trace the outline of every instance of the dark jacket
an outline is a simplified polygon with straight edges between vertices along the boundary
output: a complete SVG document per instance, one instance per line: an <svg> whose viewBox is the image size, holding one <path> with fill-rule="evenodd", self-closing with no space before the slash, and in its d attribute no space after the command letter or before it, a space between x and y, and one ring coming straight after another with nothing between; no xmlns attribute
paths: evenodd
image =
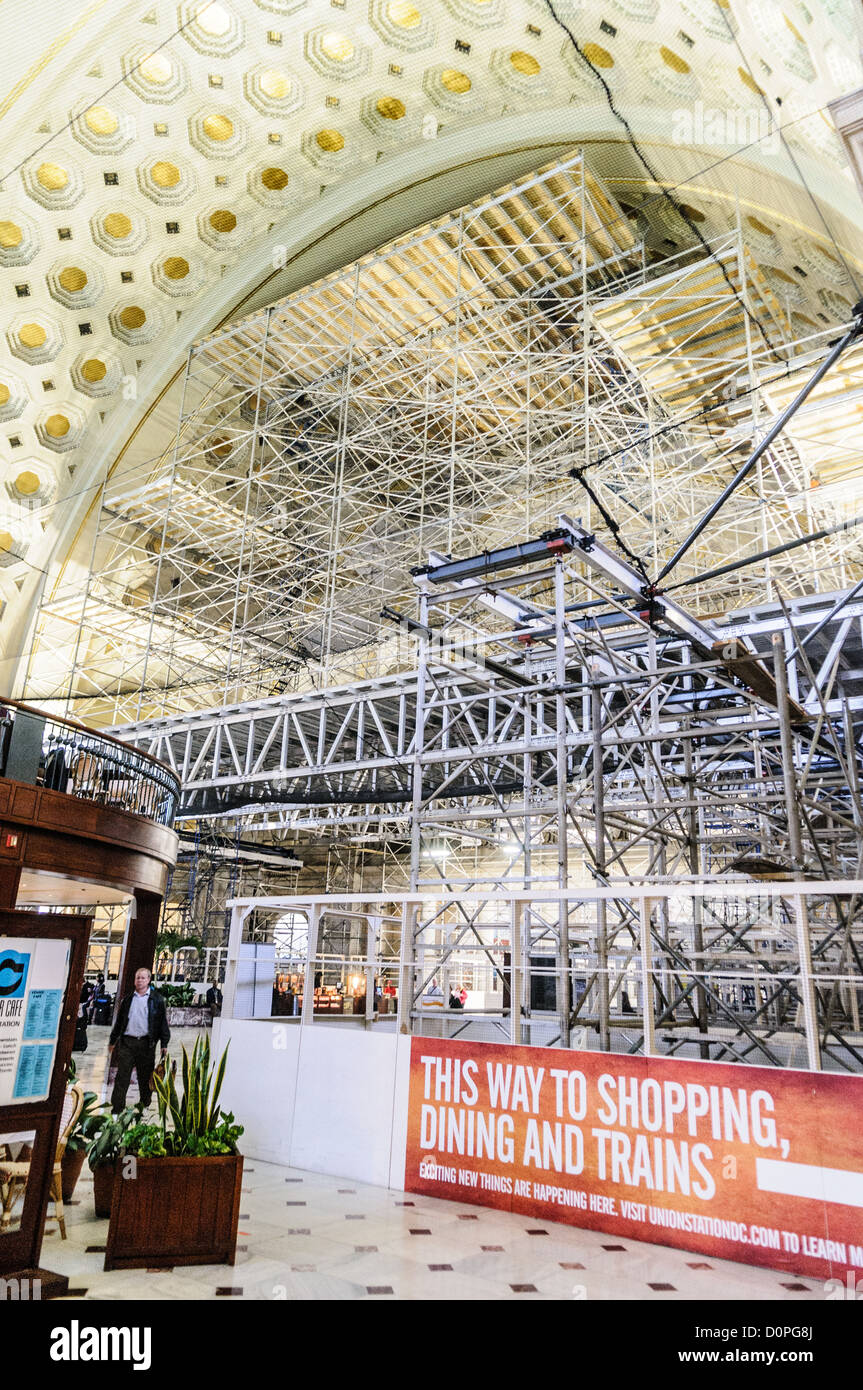
<svg viewBox="0 0 863 1390"><path fill-rule="evenodd" d="M167 1048L170 1040L170 1031L167 1021L164 998L151 987L148 1002L148 1039L153 1046L160 1042L163 1048ZM115 1045L124 1034L126 1030L133 993L129 993L121 1002L110 1035L110 1045Z"/></svg>

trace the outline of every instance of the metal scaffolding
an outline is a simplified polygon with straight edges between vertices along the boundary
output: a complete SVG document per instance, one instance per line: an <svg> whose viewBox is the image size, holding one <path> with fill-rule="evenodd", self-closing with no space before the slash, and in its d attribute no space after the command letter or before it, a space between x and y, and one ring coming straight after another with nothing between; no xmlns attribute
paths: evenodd
<svg viewBox="0 0 863 1390"><path fill-rule="evenodd" d="M115 472L104 484L87 579L72 564L46 586L25 683L29 698L62 702L80 718L112 724L406 670L399 644L387 640L379 611L409 598L409 570L434 552L465 554L539 532L567 509L658 567L780 410L782 394L824 349L829 329L801 340L737 227L705 251L689 244L656 262L636 239L629 219L578 153L432 224L294 295L194 344L188 356L174 448L148 465ZM705 542L693 547L675 578L695 582L707 567L796 540L848 517L828 482L849 451L828 381L794 437L779 437ZM791 595L842 589L860 573L856 529L693 586L690 605L708 614L772 597L776 581ZM822 411L831 426L811 436Z"/></svg>
<svg viewBox="0 0 863 1390"><path fill-rule="evenodd" d="M45 594L30 671L30 698L72 700L78 716L110 721L179 774L187 822L227 821L257 834L336 835L352 844L387 846L374 889L401 896L401 1026L434 1028L424 1003L430 981L470 974L490 1028L505 1018L512 1039L568 1046L587 1037L602 1049L859 1069L862 899L824 886L860 877L859 711L863 702L863 562L857 518L835 486L849 456L841 393L827 375L784 433L768 434L829 348L833 330L800 339L737 226L717 242L652 261L609 193L575 154L192 346L174 449L147 472L107 481L83 606L58 584ZM326 957L336 959L353 932L336 911ZM346 854L338 891L370 888ZM308 962L321 945L318 920L308 928ZM709 878L717 891L672 893ZM720 515L704 509L727 492Z"/></svg>
<svg viewBox="0 0 863 1390"><path fill-rule="evenodd" d="M405 925L406 984L420 1009L425 988L466 947L485 953L503 927L522 966L520 1008L529 1018L531 972L548 981L558 1018L550 1039L568 1047L574 1027L593 1029L603 1050L622 1048L787 1064L795 1057L794 1034L806 1037L806 1064L857 1067L863 1060L858 993L862 981L860 898L818 895L818 881L859 878L863 869L858 747L852 695L837 699L841 662L851 676L850 623L836 602L828 610L840 626L817 659L814 650L830 624L811 624L807 638L780 597L784 627L758 645L705 625L663 597L639 600L640 576L584 528L564 517L538 542L435 565L419 577L420 645L411 825L411 891L441 893L441 906ZM478 662L492 658L509 673L466 692L437 661L448 650ZM647 961L664 981L640 1019L624 1016L627 974ZM668 899L634 902L634 889L705 879L716 879L715 896L693 897L683 912ZM812 896L761 898L759 881L812 879ZM611 890L588 909L570 894L578 882ZM752 880L751 897L727 897L727 876ZM512 921L500 917L500 900L520 893ZM484 853L464 856L465 836L484 840ZM513 966L493 963L506 996ZM548 888L563 896L543 903Z"/></svg>
<svg viewBox="0 0 863 1390"><path fill-rule="evenodd" d="M416 915L404 920L399 962L410 1028L429 1023L423 1000L431 980L482 979L489 1020L518 1012L520 1040L567 1045L590 1034L603 1049L664 1051L703 1057L856 1069L863 1058L859 1020L863 900L820 888L863 873L858 741L863 688L862 604L836 597L777 602L739 622L706 624L667 598L643 599L638 573L566 515L542 538L456 560L440 560L415 576L419 617L400 621L417 653L414 672L366 690L333 690L141 724L126 732L172 765L185 782L185 815L243 819L243 823L403 838L404 847L379 886L418 894ZM675 902L668 894L707 877L716 889ZM649 1012L643 1007L645 948L656 987ZM320 931L345 929L336 911L321 919ZM342 948L330 936L319 943L331 964ZM786 898L776 889L776 879L799 884ZM663 889L656 906L644 895L651 884ZM349 880L332 883L335 892L359 888Z"/></svg>
<svg viewBox="0 0 863 1390"><path fill-rule="evenodd" d="M181 819L241 822L249 829L282 834L341 830L358 842L365 835L409 834L416 742L419 645L423 631L398 628L411 669L402 674L325 690L284 695L140 722L122 731L148 752L166 762L182 781ZM741 643L769 652L774 635L780 637L788 656L788 682L794 701L818 703L801 657L812 667L831 722L848 715L858 721L863 703L863 595L842 604L831 594L765 604L711 625L712 636L742 664ZM446 746L452 761L477 747L491 747L498 756L522 756L537 739L549 741L545 706L526 731L508 714L514 686L486 668L475 633L465 642L451 641L448 652L428 634L426 658L436 682L445 682L450 710L470 709L470 723L451 714ZM419 751L424 786L431 797L442 783L441 752L432 741ZM776 728L776 706L761 707L736 684L732 699L751 703L753 728ZM595 609L579 609L582 622L594 612L601 632L617 620L624 635L626 615L611 603L605 613L594 593ZM528 651L534 664L546 649L526 629L518 646L520 661ZM566 738L572 749L585 744L589 735L571 727ZM645 621L630 619L631 634L644 644ZM443 706L423 718L433 732L443 719ZM729 676L728 667L715 659L715 667ZM745 674L756 675L750 662Z"/></svg>

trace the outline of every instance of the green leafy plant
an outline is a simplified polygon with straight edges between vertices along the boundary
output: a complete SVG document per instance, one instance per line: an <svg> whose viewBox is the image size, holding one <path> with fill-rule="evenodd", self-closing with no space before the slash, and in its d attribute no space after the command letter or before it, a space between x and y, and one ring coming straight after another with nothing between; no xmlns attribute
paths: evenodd
<svg viewBox="0 0 863 1390"><path fill-rule="evenodd" d="M155 987L157 992L163 997L166 1006L189 1006L195 1003L197 996L194 987L191 983L174 984L164 983Z"/></svg>
<svg viewBox="0 0 863 1390"><path fill-rule="evenodd" d="M191 1055L183 1048L182 1069L182 1094L178 1093L176 1083L177 1063L168 1059L164 1074L153 1078L167 1152L173 1155L203 1155L236 1153L236 1141L243 1131L229 1111L222 1115L218 1102L224 1076L228 1047L217 1062L211 1064L209 1036L196 1039Z"/></svg>
<svg viewBox="0 0 863 1390"><path fill-rule="evenodd" d="M233 1113L226 1112L210 1134L191 1137L187 1138L183 1152L190 1155L199 1156L228 1155L237 1153L237 1140L243 1131L243 1127L235 1123Z"/></svg>
<svg viewBox="0 0 863 1390"><path fill-rule="evenodd" d="M156 961L160 964L165 957L170 962L181 949L191 948L198 954L203 948L203 940L194 934L186 934L173 928L166 928L158 934L156 941ZM165 973L170 973L167 969Z"/></svg>
<svg viewBox="0 0 863 1390"><path fill-rule="evenodd" d="M106 1103L95 1111L87 1120L82 1127L83 1136L88 1146L87 1157L88 1164L91 1170L99 1166L113 1164L124 1150L125 1136L133 1125L140 1123L141 1106L128 1107L116 1115L111 1113L110 1106Z"/></svg>
<svg viewBox="0 0 863 1390"><path fill-rule="evenodd" d="M166 1156L167 1152L164 1131L160 1123L147 1123L142 1121L131 1126L126 1130L123 1140L123 1152L141 1157L155 1157Z"/></svg>

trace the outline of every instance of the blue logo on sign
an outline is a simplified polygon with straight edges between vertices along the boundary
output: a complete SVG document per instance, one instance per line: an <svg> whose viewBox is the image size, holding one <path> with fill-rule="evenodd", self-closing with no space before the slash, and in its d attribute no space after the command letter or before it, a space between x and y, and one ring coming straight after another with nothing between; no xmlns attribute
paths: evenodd
<svg viewBox="0 0 863 1390"><path fill-rule="evenodd" d="M0 949L0 998L23 998L26 991L26 982L30 959L30 954Z"/></svg>

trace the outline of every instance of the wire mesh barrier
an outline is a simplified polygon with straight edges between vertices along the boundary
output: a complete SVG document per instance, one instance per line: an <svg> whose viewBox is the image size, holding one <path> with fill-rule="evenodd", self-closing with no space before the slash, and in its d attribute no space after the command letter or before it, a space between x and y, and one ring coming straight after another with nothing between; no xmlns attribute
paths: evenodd
<svg viewBox="0 0 863 1390"><path fill-rule="evenodd" d="M863 968L863 881L754 885L730 880L708 883L630 885L620 897L614 889L431 898L426 895L304 897L236 900L233 904L224 1012L235 1017L294 1019L298 1026L327 1022L399 1031L420 1036L852 1072L863 1071Z"/></svg>
<svg viewBox="0 0 863 1390"><path fill-rule="evenodd" d="M72 721L55 718L15 702L0 700L0 775L41 786L54 791L141 816L160 825L171 826L179 803L180 783L173 773L156 759L109 736L92 731Z"/></svg>

